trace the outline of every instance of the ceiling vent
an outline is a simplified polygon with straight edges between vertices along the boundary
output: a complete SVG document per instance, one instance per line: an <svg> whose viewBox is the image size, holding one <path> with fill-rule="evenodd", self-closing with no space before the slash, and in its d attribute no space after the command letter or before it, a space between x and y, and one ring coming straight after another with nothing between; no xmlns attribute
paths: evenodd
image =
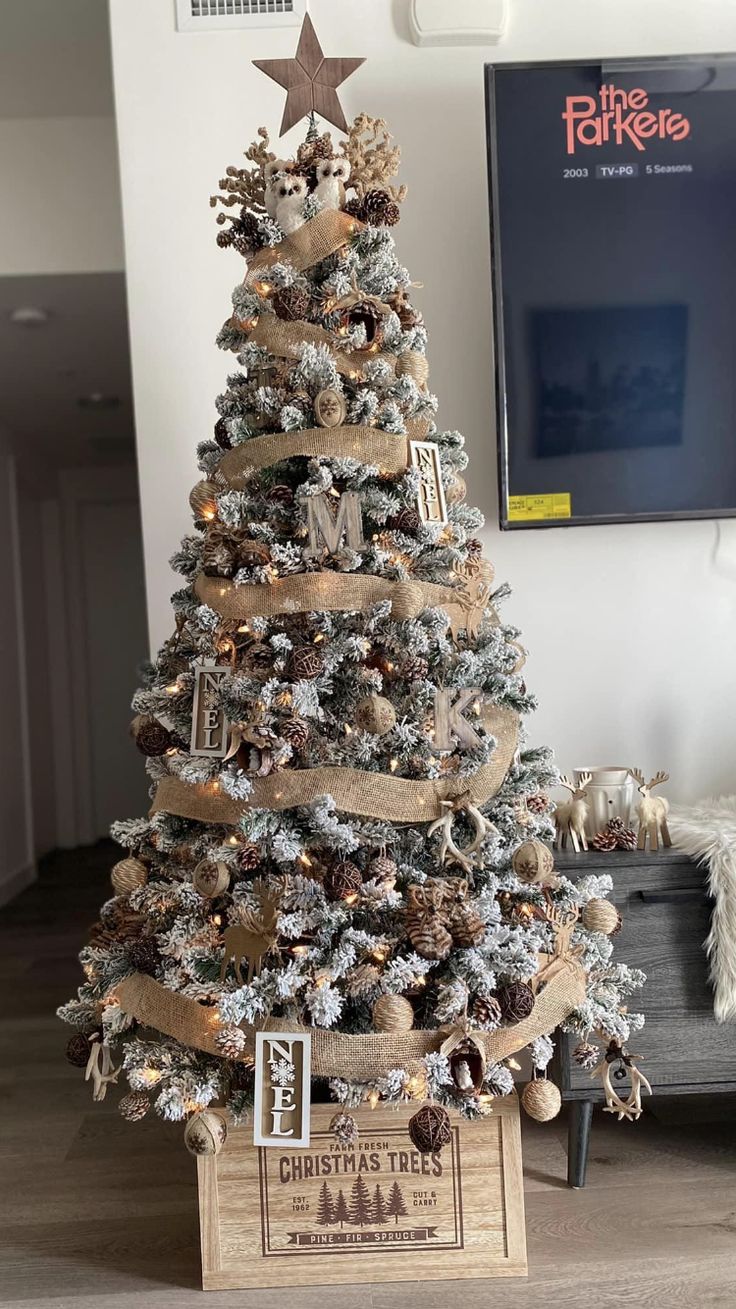
<svg viewBox="0 0 736 1309"><path fill-rule="evenodd" d="M306 0L176 0L177 29L181 32L195 32L215 30L248 29L263 27L299 26L306 10Z"/></svg>

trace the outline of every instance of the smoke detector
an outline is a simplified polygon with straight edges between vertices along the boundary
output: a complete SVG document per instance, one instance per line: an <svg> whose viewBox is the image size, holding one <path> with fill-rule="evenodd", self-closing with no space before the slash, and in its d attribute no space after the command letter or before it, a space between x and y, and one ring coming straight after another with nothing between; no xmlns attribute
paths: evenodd
<svg viewBox="0 0 736 1309"><path fill-rule="evenodd" d="M306 10L306 0L176 0L176 12L177 28L179 32L223 31L233 29L249 29L300 25Z"/></svg>
<svg viewBox="0 0 736 1309"><path fill-rule="evenodd" d="M410 0L410 28L414 44L421 46L464 45L478 44L483 45L492 44L500 40L505 31L508 13L508 0L455 0L451 5L445 0Z"/></svg>

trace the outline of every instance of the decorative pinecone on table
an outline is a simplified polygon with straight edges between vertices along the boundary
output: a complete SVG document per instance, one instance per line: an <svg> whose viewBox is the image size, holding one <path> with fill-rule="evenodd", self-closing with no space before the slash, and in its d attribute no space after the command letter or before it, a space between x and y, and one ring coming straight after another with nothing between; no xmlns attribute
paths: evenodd
<svg viewBox="0 0 736 1309"><path fill-rule="evenodd" d="M127 946L128 959L135 971L151 975L156 974L160 961L160 955L156 943L152 937L143 937Z"/></svg>
<svg viewBox="0 0 736 1309"><path fill-rule="evenodd" d="M356 1120L352 1115L342 1112L337 1112L331 1120L329 1125L330 1129L338 1143L345 1146L355 1145L359 1138L359 1128Z"/></svg>
<svg viewBox="0 0 736 1309"><path fill-rule="evenodd" d="M279 289L273 296L272 301L274 311L279 318L286 321L297 321L305 319L308 315L311 303L311 297L307 289L294 284Z"/></svg>
<svg viewBox="0 0 736 1309"><path fill-rule="evenodd" d="M599 852L609 852L614 850L617 844L615 835L609 831L607 826L606 828L594 836L591 843L593 849Z"/></svg>
<svg viewBox="0 0 736 1309"><path fill-rule="evenodd" d="M600 1059L600 1052L598 1048L586 1041L582 1041L573 1049L573 1058L578 1066L587 1070L591 1070L596 1066Z"/></svg>
<svg viewBox="0 0 736 1309"><path fill-rule="evenodd" d="M133 721L131 728L135 744L139 751L147 757L155 757L163 755L172 746L173 740L171 732L153 716L137 716Z"/></svg>
<svg viewBox="0 0 736 1309"><path fill-rule="evenodd" d="M131 1091L122 1098L118 1106L120 1114L126 1121L133 1122L140 1121L146 1114L150 1107L150 1100L145 1093L137 1091Z"/></svg>
<svg viewBox="0 0 736 1309"><path fill-rule="evenodd" d="M549 809L549 797L545 794L539 793L526 798L527 809L532 813L539 815L543 814Z"/></svg>
<svg viewBox="0 0 736 1309"><path fill-rule="evenodd" d="M472 1017L474 1022L479 1024L484 1028L495 1028L499 1026L501 1019L501 1008L497 999L492 996L479 996L474 999L472 1010Z"/></svg>
<svg viewBox="0 0 736 1309"><path fill-rule="evenodd" d="M66 1047L66 1057L69 1063L76 1067L82 1068L86 1067L89 1057L91 1049L91 1042L89 1037L81 1031L71 1036Z"/></svg>
<svg viewBox="0 0 736 1309"><path fill-rule="evenodd" d="M362 205L362 214L364 221L375 226L392 226L398 223L400 219L400 206L392 197L389 192L381 188L376 188L368 191L364 197Z"/></svg>
<svg viewBox="0 0 736 1309"><path fill-rule="evenodd" d="M230 449L232 444L225 419L220 416L214 426L214 438L218 446L224 451Z"/></svg>
<svg viewBox="0 0 736 1309"><path fill-rule="evenodd" d="M278 730L280 737L291 746L295 753L301 752L307 744L309 737L309 725L304 719L294 716L281 723Z"/></svg>
<svg viewBox="0 0 736 1309"><path fill-rule="evenodd" d="M615 836L616 848L621 849L636 849L637 839L635 832L631 829L626 827L622 818L618 817L614 817L608 822L606 830Z"/></svg>

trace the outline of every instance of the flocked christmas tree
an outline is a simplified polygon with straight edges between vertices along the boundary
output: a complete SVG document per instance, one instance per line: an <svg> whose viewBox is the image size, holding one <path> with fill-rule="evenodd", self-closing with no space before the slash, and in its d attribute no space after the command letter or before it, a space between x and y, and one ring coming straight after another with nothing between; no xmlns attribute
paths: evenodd
<svg viewBox="0 0 736 1309"><path fill-rule="evenodd" d="M555 874L546 841L553 835L546 790L556 779L549 750L528 747L521 720L535 705L523 681L519 632L498 615L507 592L481 554L481 513L465 503L463 438L435 422L437 403L428 387L427 334L393 238L405 192L393 185L400 158L383 122L361 114L348 129L335 94L346 65L321 59L307 19L298 52L312 98L288 94L286 126L312 105L342 131L319 134L312 111L305 141L290 160L275 157L266 130L221 183L218 243L248 261L218 343L239 361L218 402L214 437L198 447L202 478L191 495L195 526L173 558L185 584L173 596L175 631L151 664L134 699L134 737L146 758L153 800L150 817L118 822L112 833L129 854L113 869L113 891L81 955L86 981L60 1014L79 1030L69 1043L69 1059L88 1068L98 1099L123 1071L131 1088L119 1107L132 1120L152 1106L165 1119L184 1120L217 1103L239 1122L252 1104L253 1028L305 1026L328 1034L312 1071L341 1105L429 1099L476 1117L513 1087L509 1056L526 1045L540 1074L553 1054L549 1033L557 1023L580 1034L579 1061L596 1064L591 1032L618 1047L641 1022L624 1001L643 976L611 960L610 877L587 877L576 885ZM550 1117L560 1100L552 1084L535 1082L534 1113ZM372 1058L352 1057L346 1035L376 1033ZM418 1123L416 1143L438 1144L436 1121ZM218 1148L211 1125L191 1138L195 1149ZM269 73L291 86L285 60ZM401 1213L392 1194L386 1214Z"/></svg>

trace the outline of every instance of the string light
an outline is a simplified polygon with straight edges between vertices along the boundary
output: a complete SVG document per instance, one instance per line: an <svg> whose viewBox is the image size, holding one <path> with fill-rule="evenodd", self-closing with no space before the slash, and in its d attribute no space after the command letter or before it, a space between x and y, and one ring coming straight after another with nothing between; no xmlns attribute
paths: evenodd
<svg viewBox="0 0 736 1309"><path fill-rule="evenodd" d="M367 1098L369 1105L372 1110L375 1109L379 1102L380 1096L379 1092L374 1087L369 1093Z"/></svg>
<svg viewBox="0 0 736 1309"><path fill-rule="evenodd" d="M161 1080L162 1074L160 1071L151 1067L147 1067L142 1069L139 1075L140 1080L144 1082L148 1086L154 1086Z"/></svg>
<svg viewBox="0 0 736 1309"><path fill-rule="evenodd" d="M298 862L302 863L305 867L313 867L313 862L305 852L304 852L298 856Z"/></svg>
<svg viewBox="0 0 736 1309"><path fill-rule="evenodd" d="M399 761L395 758L391 758L389 766L391 773L394 773L397 769L399 765Z"/></svg>

